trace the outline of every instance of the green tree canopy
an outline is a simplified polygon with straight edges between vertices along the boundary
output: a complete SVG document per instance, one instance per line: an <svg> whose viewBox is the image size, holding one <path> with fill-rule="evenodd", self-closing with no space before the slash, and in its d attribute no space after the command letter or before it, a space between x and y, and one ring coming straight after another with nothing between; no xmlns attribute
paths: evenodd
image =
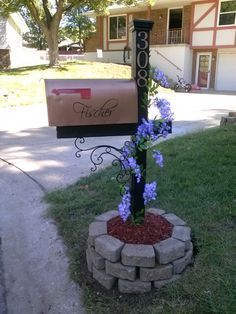
<svg viewBox="0 0 236 314"><path fill-rule="evenodd" d="M75 42L76 43L80 44L81 47L84 46L84 41L89 38L90 38L92 34L95 30L95 21L88 17L82 14L86 12L88 8L83 7L81 8L74 8L67 14L65 16L63 20L64 25L61 29L63 35L69 38Z"/></svg>
<svg viewBox="0 0 236 314"><path fill-rule="evenodd" d="M29 46L33 48L37 48L39 50L44 50L47 48L47 44L45 36L40 27L35 23L26 7L24 7L20 9L20 13L23 17L29 29L29 30L27 33L23 34L23 40L27 42Z"/></svg>

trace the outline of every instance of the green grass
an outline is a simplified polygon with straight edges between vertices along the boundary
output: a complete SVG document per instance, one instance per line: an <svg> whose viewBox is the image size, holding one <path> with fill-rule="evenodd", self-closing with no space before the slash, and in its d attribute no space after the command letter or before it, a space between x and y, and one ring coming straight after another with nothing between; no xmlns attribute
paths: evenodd
<svg viewBox="0 0 236 314"><path fill-rule="evenodd" d="M93 220L95 215L111 209L116 209L120 199L118 185L115 179L116 169L111 167L81 180L76 184L64 190L56 191L48 194L46 198L51 208L50 213L57 223L60 234L64 237L71 263L71 274L73 279L81 285L84 291L84 303L88 313L220 313L236 313L236 307L236 153L236 126L218 128L166 141L158 145L165 158L165 167L161 169L157 168L149 155L148 162L148 181L157 180L159 187L159 199L153 204L161 208L176 214L186 221L193 231L195 242L195 254L198 249L193 267L188 268L180 280L158 291L143 295L122 295L114 291L107 292L93 281L86 269L85 256L86 243L89 223Z"/></svg>
<svg viewBox="0 0 236 314"><path fill-rule="evenodd" d="M36 66L0 71L0 108L3 107L38 104L47 102L45 101L44 79L49 78L103 78L131 78L131 69L129 66L113 64L93 62L74 62L72 63L67 63L63 64L59 67L51 68L45 65Z"/></svg>

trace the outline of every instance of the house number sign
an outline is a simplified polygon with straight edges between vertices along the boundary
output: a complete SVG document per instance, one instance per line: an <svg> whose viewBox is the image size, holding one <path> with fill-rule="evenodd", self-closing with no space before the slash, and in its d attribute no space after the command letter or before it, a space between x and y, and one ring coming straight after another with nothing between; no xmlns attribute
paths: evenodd
<svg viewBox="0 0 236 314"><path fill-rule="evenodd" d="M137 56L137 64L140 69L138 71L137 76L138 74L137 84L139 87L143 87L147 86L148 80L148 76L149 76L147 68L148 68L149 62L149 57L146 50L147 50L149 44L148 43L148 33L143 31L137 33L137 35L140 40L140 43L137 45L140 50Z"/></svg>

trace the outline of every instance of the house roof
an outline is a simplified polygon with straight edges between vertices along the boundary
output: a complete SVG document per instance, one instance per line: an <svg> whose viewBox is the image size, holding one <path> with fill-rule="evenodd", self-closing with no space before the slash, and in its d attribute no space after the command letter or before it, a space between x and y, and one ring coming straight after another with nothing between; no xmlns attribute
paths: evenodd
<svg viewBox="0 0 236 314"><path fill-rule="evenodd" d="M61 41L58 45L58 47L68 47L66 46L71 47L80 47L82 46L78 43L73 42L71 39L67 38L65 40Z"/></svg>
<svg viewBox="0 0 236 314"><path fill-rule="evenodd" d="M72 43L73 45L73 41L71 39L67 38L65 40L61 41L58 45L58 47L62 47L71 45Z"/></svg>
<svg viewBox="0 0 236 314"><path fill-rule="evenodd" d="M142 11L147 9L148 5L146 1L145 0L141 0L135 5L126 6L124 5L118 5L116 4L109 7L107 11L111 14L119 14L133 12L137 12ZM194 0L155 0L152 6L153 9L157 8L170 7L175 7L182 6L187 4L191 4ZM98 14L94 11L90 11L84 14L91 17L96 17ZM204 0L200 0L198 1L202 1Z"/></svg>

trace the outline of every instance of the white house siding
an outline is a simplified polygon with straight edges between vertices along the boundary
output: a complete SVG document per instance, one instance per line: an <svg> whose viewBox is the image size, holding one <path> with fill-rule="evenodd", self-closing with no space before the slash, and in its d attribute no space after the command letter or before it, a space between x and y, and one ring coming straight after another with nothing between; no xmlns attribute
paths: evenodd
<svg viewBox="0 0 236 314"><path fill-rule="evenodd" d="M187 82L191 82L192 64L192 51L188 45L183 44L183 45L160 45L150 47L150 65L153 67L157 67L164 72L167 76L175 81L177 80L177 75L183 77ZM103 58L98 58L96 53L90 52L84 54L84 60L89 61L97 61L117 63L123 63L123 51L103 51ZM155 53L157 49L160 54ZM165 58L161 57L162 54ZM178 66L179 70L176 68Z"/></svg>
<svg viewBox="0 0 236 314"><path fill-rule="evenodd" d="M129 42L128 43L129 47L132 47L133 37L132 36L132 32L130 28L129 29ZM131 14L130 13L128 23L130 24L131 23L133 19L133 15Z"/></svg>
<svg viewBox="0 0 236 314"><path fill-rule="evenodd" d="M235 46L236 34L236 29L232 27L225 26L217 27L216 22L218 18L217 3L218 2L210 0L212 1L209 3L195 3L193 13L194 14L193 18L194 24L192 38L192 47L194 48L207 47L211 48L213 46L217 48L222 48L222 46ZM208 14L207 11L212 8ZM206 14L206 16L203 15Z"/></svg>
<svg viewBox="0 0 236 314"><path fill-rule="evenodd" d="M105 18L103 18L103 50L107 50L108 49L107 44L107 34L108 36L107 31L107 19Z"/></svg>
<svg viewBox="0 0 236 314"><path fill-rule="evenodd" d="M98 58L97 55L97 53L93 52L88 52L84 54L84 60L89 61L93 61L117 63L123 63L123 51L103 51L102 56L102 58Z"/></svg>
<svg viewBox="0 0 236 314"><path fill-rule="evenodd" d="M0 17L0 49L8 49L9 47L7 40L6 26L7 20L6 18Z"/></svg>
<svg viewBox="0 0 236 314"><path fill-rule="evenodd" d="M193 37L192 44L194 46L211 46L213 43L213 35L214 35L213 31L196 31L193 33Z"/></svg>
<svg viewBox="0 0 236 314"><path fill-rule="evenodd" d="M100 59L97 58L97 53L95 52L85 52L84 55L84 60L87 61L103 61L103 57Z"/></svg>
<svg viewBox="0 0 236 314"><path fill-rule="evenodd" d="M209 27L214 27L215 19L215 9L209 13L200 23L199 21L198 27L202 28Z"/></svg>
<svg viewBox="0 0 236 314"><path fill-rule="evenodd" d="M9 51L10 52L11 68L14 68L26 66L30 66L43 64L47 64L48 62L47 58L46 53L45 51L41 52L33 48L17 47Z"/></svg>
<svg viewBox="0 0 236 314"><path fill-rule="evenodd" d="M235 43L236 34L236 30L234 29L222 29L217 31L216 40L216 44L217 46L224 45L234 45Z"/></svg>
<svg viewBox="0 0 236 314"><path fill-rule="evenodd" d="M14 22L11 18L10 16L8 20L7 19L6 27L7 39L8 43L12 50L13 49L18 47L22 47L22 36L21 32L19 28Z"/></svg>
<svg viewBox="0 0 236 314"><path fill-rule="evenodd" d="M164 45L151 46L150 63L151 67L157 67L164 72L167 76L175 81L177 80L177 75L184 78L187 82L191 82L192 64L192 51L188 45L182 44L184 45L168 45L162 46ZM158 51L159 53L155 52Z"/></svg>
<svg viewBox="0 0 236 314"><path fill-rule="evenodd" d="M194 23L197 22L200 17L212 6L212 3L200 3L199 1L199 4L196 4L194 10Z"/></svg>
<svg viewBox="0 0 236 314"><path fill-rule="evenodd" d="M112 44L110 41L109 46L109 50L120 50L124 51L123 50L126 45L126 41L125 43L121 42L123 43L117 43L113 42Z"/></svg>
<svg viewBox="0 0 236 314"><path fill-rule="evenodd" d="M218 52L217 59L216 80L216 84L215 88L218 90L236 91L236 49L219 49Z"/></svg>

